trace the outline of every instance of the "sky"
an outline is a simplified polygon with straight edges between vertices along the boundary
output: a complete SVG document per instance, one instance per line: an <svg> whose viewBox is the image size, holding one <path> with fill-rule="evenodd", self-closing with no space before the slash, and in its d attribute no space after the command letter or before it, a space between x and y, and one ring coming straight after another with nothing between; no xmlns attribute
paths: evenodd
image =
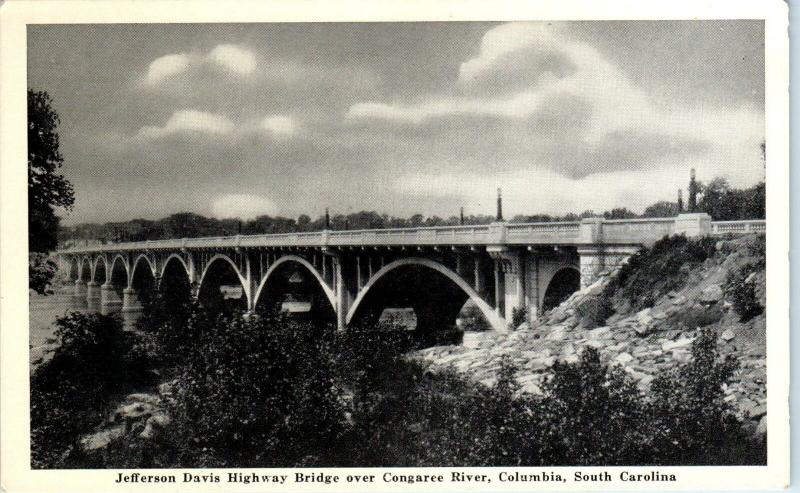
<svg viewBox="0 0 800 493"><path fill-rule="evenodd" d="M72 212L62 214L65 224L159 218L183 210L220 218L307 214L317 218L328 206L333 214L372 210L397 216L432 215L493 214L496 188L503 188L505 215L598 211L624 206L637 212L657 200L673 200L695 167L700 181L723 175L735 187L749 186L765 178L760 146L764 138L764 34L762 21L623 21L496 23L373 23L42 25L28 27L28 85L48 92L59 115L64 174L75 186L76 202Z"/></svg>

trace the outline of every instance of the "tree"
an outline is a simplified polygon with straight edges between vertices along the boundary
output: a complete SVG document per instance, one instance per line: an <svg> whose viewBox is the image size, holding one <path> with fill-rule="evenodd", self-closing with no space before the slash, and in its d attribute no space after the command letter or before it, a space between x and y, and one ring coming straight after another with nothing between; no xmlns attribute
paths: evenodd
<svg viewBox="0 0 800 493"><path fill-rule="evenodd" d="M29 252L41 254L47 253L56 248L58 230L60 219L55 212L56 208L72 209L74 201L74 192L71 183L56 171L63 165L63 157L60 152L57 128L60 122L59 116L52 107L52 100L46 92L28 89L28 196L29 218ZM30 285L41 294L52 277L53 269L52 262L42 255L34 255L29 265L29 278L38 280Z"/></svg>
<svg viewBox="0 0 800 493"><path fill-rule="evenodd" d="M680 209L677 203L668 201L659 201L647 207L643 212L642 217L673 217L680 213Z"/></svg>
<svg viewBox="0 0 800 493"><path fill-rule="evenodd" d="M61 120L53 108L50 96L45 91L35 91L28 89L28 194L29 216L29 250L36 252L47 252L53 250L57 244L56 237L59 221L54 209L58 207L70 210L74 202L74 194L72 184L56 171L63 165L63 159L59 147L59 137L56 130Z"/></svg>

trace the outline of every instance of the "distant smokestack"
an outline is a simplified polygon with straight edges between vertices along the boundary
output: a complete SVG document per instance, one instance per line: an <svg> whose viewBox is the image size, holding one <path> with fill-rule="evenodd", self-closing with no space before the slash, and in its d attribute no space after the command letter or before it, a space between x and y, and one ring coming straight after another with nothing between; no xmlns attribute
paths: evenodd
<svg viewBox="0 0 800 493"><path fill-rule="evenodd" d="M328 230L330 229L330 219L329 210L326 206L325 213L325 229Z"/></svg>
<svg viewBox="0 0 800 493"><path fill-rule="evenodd" d="M503 221L502 204L502 189L498 187L497 192L497 207L496 220L499 221Z"/></svg>
<svg viewBox="0 0 800 493"><path fill-rule="evenodd" d="M677 209L679 213L683 211L683 205L684 207L683 200L683 196L682 189L678 189L677 205Z"/></svg>
<svg viewBox="0 0 800 493"><path fill-rule="evenodd" d="M464 225L464 209L462 206L460 209L460 220L459 224L462 225Z"/></svg>

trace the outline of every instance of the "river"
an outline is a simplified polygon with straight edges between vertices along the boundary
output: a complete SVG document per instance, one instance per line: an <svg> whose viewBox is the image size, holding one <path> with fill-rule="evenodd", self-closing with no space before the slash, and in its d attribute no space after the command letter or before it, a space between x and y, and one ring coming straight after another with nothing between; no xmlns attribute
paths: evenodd
<svg viewBox="0 0 800 493"><path fill-rule="evenodd" d="M86 297L76 297L72 294L74 289L71 285L56 289L55 294L45 295L31 294L29 298L29 322L30 330L29 335L30 359L31 365L36 365L48 349L53 348L55 344L54 337L55 328L54 323L58 317L63 316L71 311L77 311L89 313L101 312L106 313L119 312L123 319L123 327L132 330L141 313L131 312L121 312L119 306L110 311L100 306L99 302L87 303Z"/></svg>

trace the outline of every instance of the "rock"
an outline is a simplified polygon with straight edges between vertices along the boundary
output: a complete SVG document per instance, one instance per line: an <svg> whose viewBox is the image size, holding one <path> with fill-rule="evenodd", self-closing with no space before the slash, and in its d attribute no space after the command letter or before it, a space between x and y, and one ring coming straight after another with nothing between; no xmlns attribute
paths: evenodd
<svg viewBox="0 0 800 493"><path fill-rule="evenodd" d="M675 341L667 341L663 343L661 347L664 352L672 351L674 349L680 348L684 348L691 345L695 338L683 338Z"/></svg>
<svg viewBox="0 0 800 493"><path fill-rule="evenodd" d="M585 346L591 347L597 349L602 349L606 347L606 343L604 341L600 340L589 340L585 342Z"/></svg>
<svg viewBox="0 0 800 493"><path fill-rule="evenodd" d="M685 363L689 362L692 358L691 352L687 350L683 349L673 349L671 355L673 360L681 363Z"/></svg>
<svg viewBox="0 0 800 493"><path fill-rule="evenodd" d="M729 328L728 328L720 335L721 339L727 342L735 338L735 333Z"/></svg>
<svg viewBox="0 0 800 493"><path fill-rule="evenodd" d="M767 418L766 414L761 417L761 418L756 429L756 433L760 435L764 435L764 437L767 433Z"/></svg>
<svg viewBox="0 0 800 493"><path fill-rule="evenodd" d="M552 341L559 341L564 339L566 332L564 328L560 326L556 326L549 332L545 338L545 340Z"/></svg>
<svg viewBox="0 0 800 493"><path fill-rule="evenodd" d="M766 415L767 411L767 409L766 404L760 404L750 409L750 416L754 419L759 418Z"/></svg>
<svg viewBox="0 0 800 493"><path fill-rule="evenodd" d="M526 321L519 325L516 329L518 331L527 331L531 330L531 328L530 324Z"/></svg>
<svg viewBox="0 0 800 493"><path fill-rule="evenodd" d="M619 354L615 359L615 361L619 363L624 364L628 363L634 359L633 356L626 352Z"/></svg>
<svg viewBox="0 0 800 493"><path fill-rule="evenodd" d="M634 326L634 331L640 336L645 336L649 334L653 331L653 327L649 325L639 324Z"/></svg>
<svg viewBox="0 0 800 493"><path fill-rule="evenodd" d="M464 332L462 342L463 347L472 349L476 349L485 341L490 338L490 330L485 332Z"/></svg>
<svg viewBox="0 0 800 493"><path fill-rule="evenodd" d="M592 340L598 340L607 338L610 334L610 327L600 327L595 329L587 331L586 335L587 339Z"/></svg>
<svg viewBox="0 0 800 493"><path fill-rule="evenodd" d="M722 289L719 284L712 284L703 290L700 295L699 300L701 303L710 304L716 303L722 299L724 294Z"/></svg>
<svg viewBox="0 0 800 493"><path fill-rule="evenodd" d="M566 343L561 349L561 355L566 356L564 357L569 356L573 354L576 354L576 350L574 344L570 343Z"/></svg>
<svg viewBox="0 0 800 493"><path fill-rule="evenodd" d="M118 424L89 435L83 437L80 441L81 448L85 451L90 451L104 448L114 441L125 435L125 424Z"/></svg>
<svg viewBox="0 0 800 493"><path fill-rule="evenodd" d="M572 364L577 363L580 361L580 357L576 354L572 354L565 357L564 357L563 361L566 363Z"/></svg>
<svg viewBox="0 0 800 493"><path fill-rule="evenodd" d="M679 296L672 301L673 305L683 305L687 300L688 299L684 296Z"/></svg>

